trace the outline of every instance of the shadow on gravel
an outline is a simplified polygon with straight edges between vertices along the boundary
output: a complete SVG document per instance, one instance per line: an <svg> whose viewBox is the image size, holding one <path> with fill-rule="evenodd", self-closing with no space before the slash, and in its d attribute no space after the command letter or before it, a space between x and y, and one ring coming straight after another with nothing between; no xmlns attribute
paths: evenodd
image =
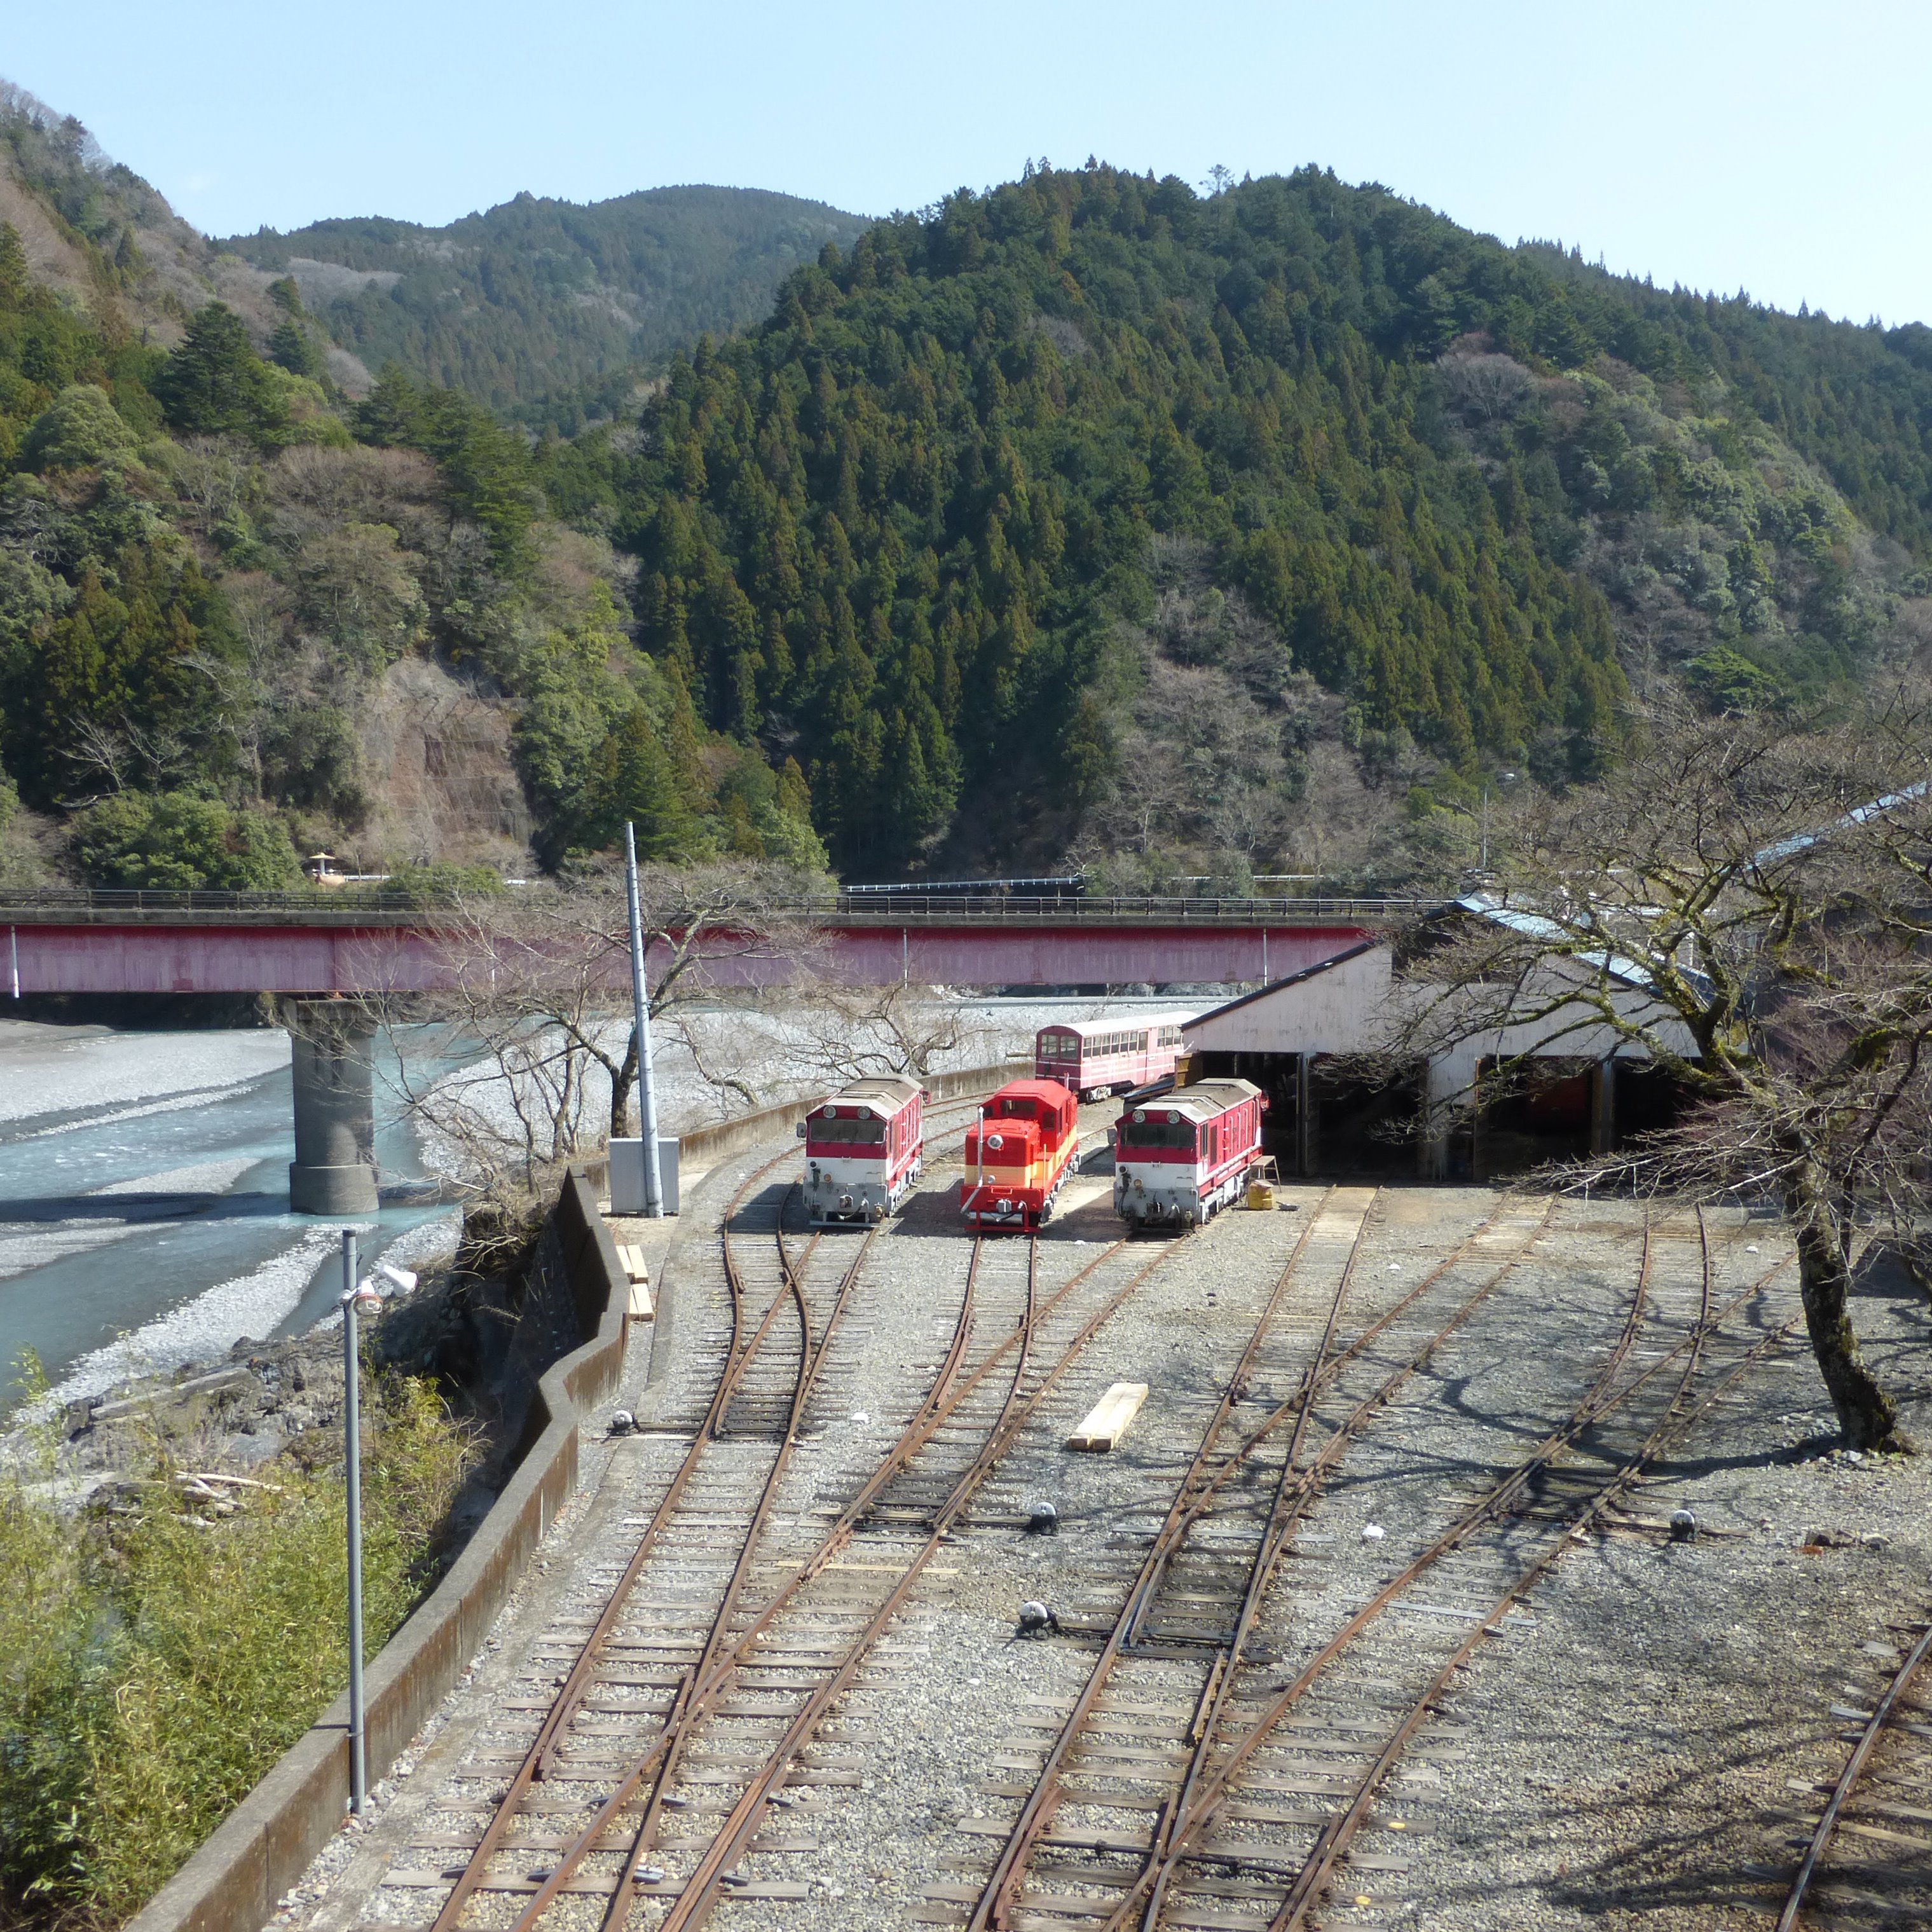
<svg viewBox="0 0 1932 1932"><path fill-rule="evenodd" d="M1458 1898L1493 1911L1499 1901L1494 1860L1514 1862L1540 1834L1530 1811L1560 1809L1570 1822L1587 1819L1593 1834L1610 1842L1595 1858L1578 1858L1499 1888L1522 1903L1534 1898L1594 1920L1637 1923L1670 1913L1674 1922L1729 1928L1753 1925L1782 1900L1781 1877L1796 1868L1797 1852L1784 1842L1784 1822L1766 1813L1754 1816L1740 1790L1759 1786L1775 1768L1767 1762L1767 1739L1755 1717L1700 1732L1700 1748L1708 1754L1687 1778L1682 1756L1685 1741L1666 1726L1647 1727L1655 1781L1647 1790L1638 1779L1575 1784L1540 1781L1492 1819L1474 1849L1490 1870L1486 1880L1462 1887L1438 1883L1435 1900L1444 1905ZM1756 1844L1739 1846L1740 1822ZM1750 1686L1739 1684L1738 1694L1756 1700Z"/></svg>

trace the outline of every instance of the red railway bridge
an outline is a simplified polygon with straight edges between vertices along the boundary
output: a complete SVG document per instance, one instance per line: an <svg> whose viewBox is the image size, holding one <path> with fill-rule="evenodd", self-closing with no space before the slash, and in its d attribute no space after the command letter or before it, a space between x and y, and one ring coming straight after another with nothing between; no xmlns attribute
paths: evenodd
<svg viewBox="0 0 1932 1932"><path fill-rule="evenodd" d="M296 1159L291 1169L291 1205L317 1214L367 1213L376 1204L370 1042L374 1027L352 996L436 992L476 968L474 931L453 940L449 909L374 895L74 891L18 892L0 897L0 1003L33 995L272 994L284 1000L293 1041ZM854 985L926 984L969 987L1234 986L1268 982L1334 957L1407 909L1407 902L1362 898L1242 899L912 895L898 903L841 895L776 909L810 944L750 944L746 934L722 925L699 942L699 972L719 990L777 988L812 974ZM627 962L613 954L613 986L627 980ZM659 941L652 967L669 956Z"/></svg>

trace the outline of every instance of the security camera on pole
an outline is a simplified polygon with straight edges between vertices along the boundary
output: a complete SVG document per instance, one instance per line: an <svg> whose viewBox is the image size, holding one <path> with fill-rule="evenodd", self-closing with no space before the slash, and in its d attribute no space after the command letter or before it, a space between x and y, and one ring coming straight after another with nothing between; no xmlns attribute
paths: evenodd
<svg viewBox="0 0 1932 1932"><path fill-rule="evenodd" d="M639 884L632 824L627 820L625 830L626 864L634 1029L638 1060L637 1072L639 1124L644 1175L644 1212L647 1219L662 1219L664 1211L658 1137L658 1126Z"/></svg>

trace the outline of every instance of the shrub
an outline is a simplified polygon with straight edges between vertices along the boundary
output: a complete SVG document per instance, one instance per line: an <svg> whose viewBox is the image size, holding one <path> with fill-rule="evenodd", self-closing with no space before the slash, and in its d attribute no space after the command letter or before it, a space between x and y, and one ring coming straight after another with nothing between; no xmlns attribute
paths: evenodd
<svg viewBox="0 0 1932 1932"><path fill-rule="evenodd" d="M485 896L501 896L507 890L500 874L490 865L441 862L397 868L371 890L386 901L401 896L413 904L426 905Z"/></svg>
<svg viewBox="0 0 1932 1932"><path fill-rule="evenodd" d="M165 1461L155 1460L138 1514L88 1524L60 1517L17 1473L0 1483L0 1912L44 1923L117 1923L142 1905L320 1714L346 1680L346 1582L340 1445L332 1459L306 1472L278 1462L261 1473L278 1487L248 1492L248 1506L229 1518L201 1520L177 1510ZM434 1579L439 1532L472 1454L471 1442L425 1382L396 1378L371 1387L368 1412L376 1430L364 1456L366 1643L371 1652L388 1639Z"/></svg>
<svg viewBox="0 0 1932 1932"><path fill-rule="evenodd" d="M140 440L117 411L105 391L92 384L80 383L66 387L32 424L21 448L23 465L38 473L58 469L92 468L134 458Z"/></svg>
<svg viewBox="0 0 1932 1932"><path fill-rule="evenodd" d="M266 812L229 808L220 801L180 793L152 794L124 792L88 808L77 817L76 851L88 881L104 886L166 890L271 890L293 884L299 877L296 855L282 820Z"/></svg>

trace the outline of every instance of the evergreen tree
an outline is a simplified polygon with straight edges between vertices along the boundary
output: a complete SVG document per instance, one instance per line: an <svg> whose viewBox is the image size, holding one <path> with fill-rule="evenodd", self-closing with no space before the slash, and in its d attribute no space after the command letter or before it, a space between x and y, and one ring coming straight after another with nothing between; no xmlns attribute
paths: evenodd
<svg viewBox="0 0 1932 1932"><path fill-rule="evenodd" d="M26 256L17 230L11 222L0 222L0 309L16 310L25 304L32 285Z"/></svg>
<svg viewBox="0 0 1932 1932"><path fill-rule="evenodd" d="M356 434L362 442L379 447L416 446L422 431L421 392L401 368L392 362L385 365L371 393L355 407L352 419Z"/></svg>
<svg viewBox="0 0 1932 1932"><path fill-rule="evenodd" d="M269 340L269 358L290 373L311 380L321 380L326 374L326 360L309 330L293 316L286 317L277 327Z"/></svg>
<svg viewBox="0 0 1932 1932"><path fill-rule="evenodd" d="M154 385L170 426L186 433L272 437L284 424L285 414L274 378L254 350L245 326L234 312L220 302L210 302L192 317L182 344L170 355Z"/></svg>
<svg viewBox="0 0 1932 1932"><path fill-rule="evenodd" d="M626 821L633 824L639 856L666 861L692 857L701 837L697 818L689 808L674 765L642 704L634 704L618 722L596 753L586 790L584 815L575 842L586 850L604 850L620 841Z"/></svg>

